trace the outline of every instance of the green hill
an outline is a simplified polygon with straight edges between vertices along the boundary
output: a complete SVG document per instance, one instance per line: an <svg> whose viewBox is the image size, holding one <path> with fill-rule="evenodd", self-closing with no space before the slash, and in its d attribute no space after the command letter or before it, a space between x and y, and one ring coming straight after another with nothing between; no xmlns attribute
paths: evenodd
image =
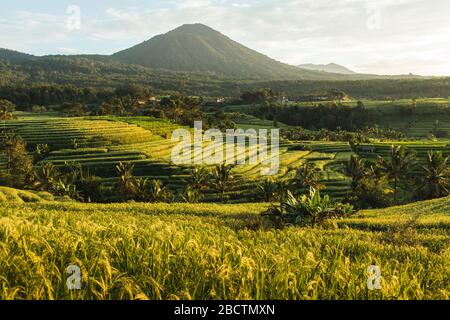
<svg viewBox="0 0 450 320"><path fill-rule="evenodd" d="M236 78L253 79L258 78L281 79L315 79L338 78L338 75L320 73L315 71L301 70L295 67L279 62L246 47L234 41L222 34L202 24L193 24L191 25L184 25L163 35L160 35L133 47L114 54L113 58L123 62L141 65L153 68L178 71L197 72L206 72Z"/></svg>
<svg viewBox="0 0 450 320"><path fill-rule="evenodd" d="M0 59L1 59L13 62L22 62L36 59L36 57L35 56L20 52L12 50L0 48Z"/></svg>
<svg viewBox="0 0 450 320"><path fill-rule="evenodd" d="M52 195L46 192L29 191L13 189L14 188L2 187L0 185L0 203L16 203L20 204L25 203L37 203L42 202L55 201L55 197Z"/></svg>
<svg viewBox="0 0 450 320"><path fill-rule="evenodd" d="M7 202L0 204L0 299L226 299L405 299L449 299L450 219L450 198L436 200L378 211L362 212L354 217L337 221L337 227L331 229L291 228L273 231L259 214L268 206L264 204L225 205L207 204L120 204L100 205L56 202L23 204ZM82 290L69 292L65 285L68 276L66 270L69 265L76 265L83 271ZM380 266L382 276L381 290L367 291L367 268L372 265ZM418 219L410 221L418 213Z"/></svg>

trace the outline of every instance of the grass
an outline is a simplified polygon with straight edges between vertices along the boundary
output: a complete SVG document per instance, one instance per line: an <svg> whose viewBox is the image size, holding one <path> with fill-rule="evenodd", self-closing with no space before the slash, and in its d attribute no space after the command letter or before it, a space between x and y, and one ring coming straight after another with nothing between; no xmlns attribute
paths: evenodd
<svg viewBox="0 0 450 320"><path fill-rule="evenodd" d="M350 218L338 221L332 229L292 228L273 231L259 214L267 204L218 205L214 204L187 205L183 204L122 204L100 205L52 202L44 203L0 203L0 299L299 299L450 299L450 198L379 211L366 211ZM66 288L66 268L73 263L83 270L82 290L69 292ZM417 223L411 225L415 242L403 242L391 236L393 230L401 230L417 210L421 213ZM382 274L382 289L378 291L366 290L367 268L371 265L380 266Z"/></svg>
<svg viewBox="0 0 450 320"><path fill-rule="evenodd" d="M0 187L0 203L13 203L17 204L46 202L55 201L57 198L50 194L51 193L43 192L31 191L19 190L11 188L5 187Z"/></svg>

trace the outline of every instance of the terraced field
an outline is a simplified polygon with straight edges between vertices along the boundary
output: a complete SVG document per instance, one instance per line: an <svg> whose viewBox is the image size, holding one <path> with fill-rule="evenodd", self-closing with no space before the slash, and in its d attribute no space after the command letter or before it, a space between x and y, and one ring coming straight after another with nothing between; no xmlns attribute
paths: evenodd
<svg viewBox="0 0 450 320"><path fill-rule="evenodd" d="M146 177L163 181L170 188L181 191L186 184L190 167L171 164L172 149L176 144L169 139L172 131L179 127L169 122L147 117L126 118L120 117L62 118L54 115L42 116L22 115L19 120L5 122L5 128L13 130L27 141L31 152L36 144L48 144L52 151L44 161L49 161L59 167L68 162L77 161L92 173L103 178L106 184L112 184L117 180L116 165L120 162L129 162L135 164L134 175L138 177ZM276 178L289 179L293 177L296 169L309 160L325 171L322 177L324 183L330 186L329 193L337 197L343 195L348 191L350 181L339 172L352 153L347 143L327 143L311 145L313 151L296 151L296 144L286 141L281 141L280 171ZM261 163L253 165L236 166L233 170L239 180L227 194L231 201L247 201L255 199L257 186L263 178L261 174ZM206 201L214 201L218 199L218 195L212 192L207 195ZM248 160L252 153L247 147L245 158ZM265 123L259 127L272 128ZM205 142L204 147L209 145ZM74 143L76 139L76 149ZM4 164L4 159L0 164Z"/></svg>
<svg viewBox="0 0 450 320"><path fill-rule="evenodd" d="M359 148L358 154L372 161L374 161L379 156L386 158L389 156L390 149L392 145L401 145L415 152L417 156L419 164L423 164L425 161L429 150L430 151L440 151L446 156L450 156L450 140L442 140L437 142L424 141L410 142L382 142L369 144L361 144ZM373 147L373 150L368 151L367 148L372 149Z"/></svg>
<svg viewBox="0 0 450 320"><path fill-rule="evenodd" d="M412 114L408 114L407 108L413 104L412 99L407 99L391 101L361 100L365 107L371 111L376 120L375 123L380 127L393 129L402 132L408 136L420 138L426 138L436 129L443 131L450 131L450 99L433 98L425 98L423 99L417 99L415 103L416 105ZM254 116L248 116L250 120L246 120L247 114L253 114L258 106L249 105L225 106L224 111L232 113L243 113L238 121L239 122L249 122L253 124L258 124L257 120L251 120ZM292 104L301 107L316 105L319 102L301 102ZM357 104L358 100L344 101L343 103L354 108ZM274 125L272 121L260 120L259 125L266 126ZM334 101L322 101L322 104L331 103Z"/></svg>
<svg viewBox="0 0 450 320"><path fill-rule="evenodd" d="M62 118L54 115L42 116L25 115L18 120L5 122L3 127L13 130L28 142L31 151L36 144L47 143L52 151L44 161L49 161L60 167L67 162L77 161L92 173L103 178L106 184L112 184L117 180L116 165L120 162L129 162L135 164L134 176L162 180L164 184L179 193L185 188L189 174L189 166L174 165L171 160L172 149L177 144L170 140L171 131L179 127L169 122L147 117L126 118L122 117ZM350 179L344 175L345 165L353 153L348 142L311 142L305 141L293 142L282 140L280 144L280 170L276 178L282 180L288 180L294 177L296 169L309 161L321 170L321 182L327 187L324 193L336 198L345 196L350 191ZM252 201L258 198L257 186L265 177L261 176L262 163L236 166L232 171L240 183L236 183L226 192L230 201ZM360 146L359 154L373 162L379 155L387 156L392 143L402 144L416 151L420 160L424 161L428 150L441 150L446 155L450 155L450 141L442 140L437 142L423 141L402 143L398 142L381 142ZM244 124L238 123L238 127L245 128L252 125L267 129L273 128L268 123L245 115ZM219 199L219 195L209 191L205 201L215 201ZM251 151L247 148L244 155L247 160L252 155ZM4 167L5 159L0 156L0 168ZM374 148L373 152L368 152L366 147ZM208 147L209 143L204 143L204 147Z"/></svg>
<svg viewBox="0 0 450 320"><path fill-rule="evenodd" d="M388 299L450 299L450 198L446 198L378 211L363 211L351 217L336 221L335 227L330 229L292 227L275 231L259 213L267 208L267 204L218 205L214 204L115 204L103 205L51 202L26 203L0 202L0 300L11 299L195 299L276 299L287 300L332 299L366 300ZM68 292L65 285L67 278L66 268L71 265L78 266L82 272L82 290ZM374 291L367 290L368 268L372 265L379 266L381 273L381 289Z"/></svg>

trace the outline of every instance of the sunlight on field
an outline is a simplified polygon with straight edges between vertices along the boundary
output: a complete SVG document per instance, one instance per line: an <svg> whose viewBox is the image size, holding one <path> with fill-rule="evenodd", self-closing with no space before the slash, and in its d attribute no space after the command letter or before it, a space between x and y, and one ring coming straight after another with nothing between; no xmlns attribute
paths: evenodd
<svg viewBox="0 0 450 320"><path fill-rule="evenodd" d="M0 203L0 299L448 299L450 295L449 287L450 229L450 198L438 200L379 211L366 211L355 217L338 221L336 227L329 229L289 228L282 230L266 229L267 221L258 215L268 205L262 204L227 205L145 204L95 205L51 203L25 204ZM404 243L393 236L415 210L421 210L420 222L411 228L416 236L416 243ZM83 272L82 291L68 291L65 285L67 275L64 270L72 264L79 266ZM367 267L374 264L380 266L382 273L382 290L373 292L366 289Z"/></svg>

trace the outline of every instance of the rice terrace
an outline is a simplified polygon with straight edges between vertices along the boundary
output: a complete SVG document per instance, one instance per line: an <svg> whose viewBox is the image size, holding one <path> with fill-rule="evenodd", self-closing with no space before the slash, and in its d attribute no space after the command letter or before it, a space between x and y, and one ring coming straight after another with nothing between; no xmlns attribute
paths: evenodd
<svg viewBox="0 0 450 320"><path fill-rule="evenodd" d="M47 48L29 50L36 55L0 48L0 300L150 300L154 301L401 300L450 300L450 77L406 74L395 68L386 76L363 68L364 61L348 64L360 68L360 73L339 65L283 64L238 43L204 24L187 24L113 55L42 54ZM246 305L225 312L241 312L274 311L267 305ZM198 312L206 317L212 309L185 309L179 304L176 312ZM428 70L425 66L411 64L411 70ZM0 46L7 46L6 39L0 35ZM234 7L237 13L248 9ZM67 12L77 13L76 6Z"/></svg>

